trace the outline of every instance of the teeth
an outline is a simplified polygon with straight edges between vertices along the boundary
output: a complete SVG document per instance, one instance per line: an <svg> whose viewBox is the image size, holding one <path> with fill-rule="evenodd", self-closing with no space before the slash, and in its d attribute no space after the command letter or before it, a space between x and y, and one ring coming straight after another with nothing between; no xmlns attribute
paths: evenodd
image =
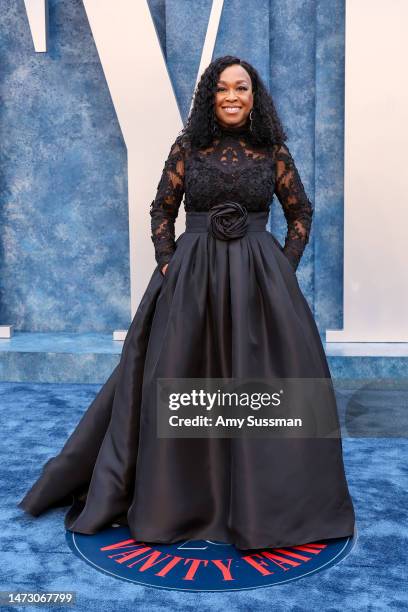
<svg viewBox="0 0 408 612"><path fill-rule="evenodd" d="M237 107L224 107L224 110L229 113L235 113L239 112L240 109Z"/></svg>

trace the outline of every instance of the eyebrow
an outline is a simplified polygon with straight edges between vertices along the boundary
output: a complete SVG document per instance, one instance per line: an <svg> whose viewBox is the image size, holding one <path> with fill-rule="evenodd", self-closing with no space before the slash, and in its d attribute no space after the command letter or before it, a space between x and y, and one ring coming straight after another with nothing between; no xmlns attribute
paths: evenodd
<svg viewBox="0 0 408 612"><path fill-rule="evenodd" d="M235 82L238 83L243 82L247 82L247 79L239 79ZM218 83L222 83L226 84L226 82L222 80L219 80Z"/></svg>

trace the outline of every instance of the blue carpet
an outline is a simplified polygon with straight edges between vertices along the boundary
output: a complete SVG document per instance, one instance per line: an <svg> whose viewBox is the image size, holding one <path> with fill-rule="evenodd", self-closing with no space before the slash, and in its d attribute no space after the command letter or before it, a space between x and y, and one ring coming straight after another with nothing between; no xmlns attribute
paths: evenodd
<svg viewBox="0 0 408 612"><path fill-rule="evenodd" d="M2 491L0 504L1 524L0 591L30 590L49 591L74 590L77 595L75 610L133 611L142 605L148 611L161 610L219 610L226 606L231 610L273 610L277 612L315 610L336 611L341 610L376 611L408 609L407 575L408 559L408 474L407 463L408 440L404 438L343 438L345 467L357 517L358 540L351 554L337 565L288 584L248 591L215 593L190 593L157 589L124 582L98 572L75 556L67 545L63 520L65 509L54 509L35 519L15 506L38 475L43 462L58 452L101 385L4 383L0 385L0 410L2 427L1 462ZM37 606L12 606L3 609L40 610ZM53 610L73 609L66 606L52 606Z"/></svg>

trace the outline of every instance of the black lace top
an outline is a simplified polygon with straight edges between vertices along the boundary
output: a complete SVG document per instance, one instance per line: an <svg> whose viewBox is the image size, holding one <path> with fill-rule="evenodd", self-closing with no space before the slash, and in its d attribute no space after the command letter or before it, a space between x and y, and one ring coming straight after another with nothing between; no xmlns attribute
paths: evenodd
<svg viewBox="0 0 408 612"><path fill-rule="evenodd" d="M240 127L222 127L220 136L215 139L209 148L197 150L192 148L181 134L172 145L159 182L156 195L150 207L152 238L155 250L155 258L160 267L169 262L176 248L175 239L175 221L184 194L184 211L208 211L214 204L227 200L238 201L250 211L269 211L274 192L282 206L287 223L287 231L283 251L296 271L309 237L313 210L312 204L306 194L293 159L286 144L263 147L251 143L251 133L247 124Z"/></svg>

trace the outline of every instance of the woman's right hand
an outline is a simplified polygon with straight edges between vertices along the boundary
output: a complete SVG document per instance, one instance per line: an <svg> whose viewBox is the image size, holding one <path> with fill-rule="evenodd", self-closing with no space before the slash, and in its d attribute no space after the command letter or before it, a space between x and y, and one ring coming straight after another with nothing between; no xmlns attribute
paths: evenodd
<svg viewBox="0 0 408 612"><path fill-rule="evenodd" d="M161 267L161 271L163 275L164 276L168 266L168 263L166 263L163 267L162 269Z"/></svg>

